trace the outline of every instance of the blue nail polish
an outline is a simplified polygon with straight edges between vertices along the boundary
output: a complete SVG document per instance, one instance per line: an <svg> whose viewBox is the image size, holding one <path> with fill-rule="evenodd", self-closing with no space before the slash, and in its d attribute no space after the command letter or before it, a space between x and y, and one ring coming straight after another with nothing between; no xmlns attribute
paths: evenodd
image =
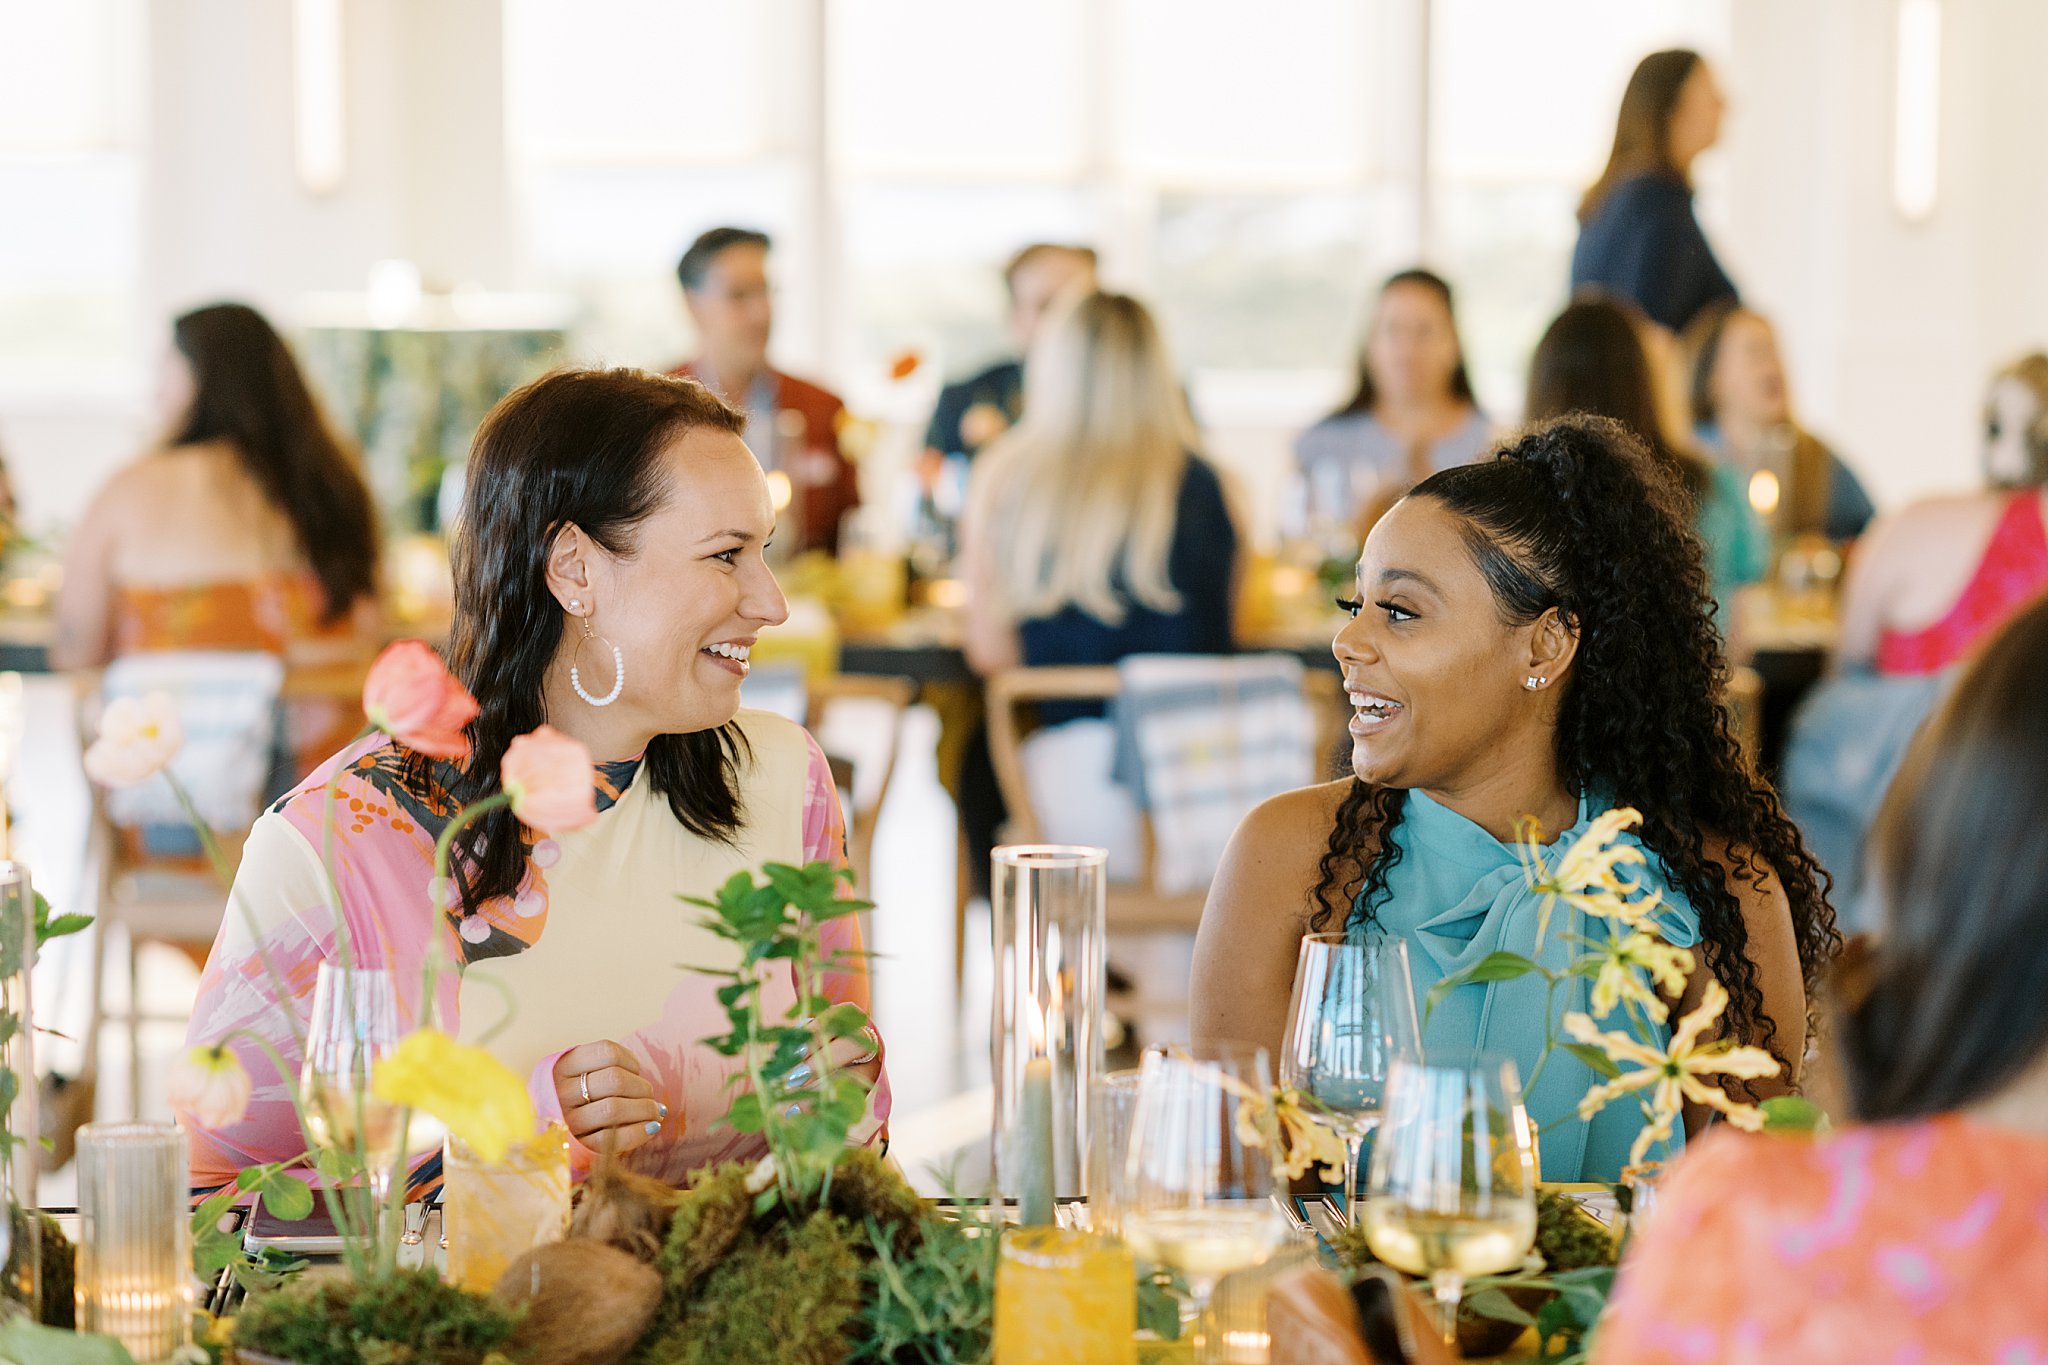
<svg viewBox="0 0 2048 1365"><path fill-rule="evenodd" d="M669 1116L670 1112L669 1108L666 1104L658 1102L658 1113L660 1118L664 1120Z"/></svg>
<svg viewBox="0 0 2048 1365"><path fill-rule="evenodd" d="M648 1121L645 1126L645 1131L650 1135L657 1135L661 1130L662 1124L658 1121Z"/></svg>

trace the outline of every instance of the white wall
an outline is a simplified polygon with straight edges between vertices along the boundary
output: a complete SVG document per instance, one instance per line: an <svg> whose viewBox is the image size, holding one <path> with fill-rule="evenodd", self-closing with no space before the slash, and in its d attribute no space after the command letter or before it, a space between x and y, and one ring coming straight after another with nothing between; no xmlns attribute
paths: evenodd
<svg viewBox="0 0 2048 1365"><path fill-rule="evenodd" d="M2041 130L2048 127L2048 90L2039 79L2040 54L2048 50L2048 8L2025 0L1946 0L1944 24L1940 190L1936 213L1923 224L1902 221L1891 204L1895 9L1887 0L1736 0L1729 80L1733 102L1727 142L1730 217L1724 252L1749 301L1774 316L1790 349L1794 388L1807 423L1836 442L1886 505L1934 489L1968 487L1976 481L1981 395L1990 370L2021 349L2048 344L2048 253L2041 245L2048 207L2048 158L2042 155Z"/></svg>

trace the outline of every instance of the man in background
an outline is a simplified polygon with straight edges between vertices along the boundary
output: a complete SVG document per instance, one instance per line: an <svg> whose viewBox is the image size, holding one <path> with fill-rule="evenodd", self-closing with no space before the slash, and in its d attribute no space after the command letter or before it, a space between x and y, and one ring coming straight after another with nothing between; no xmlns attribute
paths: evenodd
<svg viewBox="0 0 2048 1365"><path fill-rule="evenodd" d="M701 234L680 257L676 273L700 342L700 354L672 372L699 379L749 415L745 439L768 473L781 518L777 544L791 554L814 550L837 553L842 519L859 501L856 473L840 449L838 430L845 404L828 390L770 367L768 356L774 318L768 267L770 239L764 232L736 227L718 227Z"/></svg>
<svg viewBox="0 0 2048 1365"><path fill-rule="evenodd" d="M1020 249L1003 270L1010 303L1009 323L1019 357L1000 361L968 379L944 387L926 437L926 463L933 466L951 456L967 461L1021 416L1023 393L1023 354L1028 351L1052 305L1065 295L1092 290L1096 285L1097 254L1091 247L1038 243Z"/></svg>

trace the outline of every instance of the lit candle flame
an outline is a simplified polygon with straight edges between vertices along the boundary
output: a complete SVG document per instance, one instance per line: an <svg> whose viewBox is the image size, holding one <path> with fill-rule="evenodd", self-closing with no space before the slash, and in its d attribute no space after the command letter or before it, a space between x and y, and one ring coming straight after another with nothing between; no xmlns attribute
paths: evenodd
<svg viewBox="0 0 2048 1365"><path fill-rule="evenodd" d="M1769 470L1758 470L1749 481L1748 495L1751 506L1759 515L1767 517L1774 513L1779 506L1781 495L1781 486L1777 475Z"/></svg>

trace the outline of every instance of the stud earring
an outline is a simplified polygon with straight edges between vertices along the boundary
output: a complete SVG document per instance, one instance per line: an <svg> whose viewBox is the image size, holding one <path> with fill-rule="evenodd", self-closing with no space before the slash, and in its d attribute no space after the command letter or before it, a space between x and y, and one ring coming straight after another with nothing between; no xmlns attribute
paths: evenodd
<svg viewBox="0 0 2048 1365"><path fill-rule="evenodd" d="M623 655L621 649L607 638L596 635L587 616L578 618L583 632L577 650L579 658L583 644L596 640L609 647L613 657L615 676L610 691L601 698L591 694L581 683L580 668L572 661L571 674L572 690L589 706L601 708L614 703L622 693L624 678ZM580 604L572 600L572 607Z"/></svg>
<svg viewBox="0 0 2048 1365"><path fill-rule="evenodd" d="M1547 677L1531 675L1525 679L1525 687L1530 690L1537 690L1548 682Z"/></svg>

